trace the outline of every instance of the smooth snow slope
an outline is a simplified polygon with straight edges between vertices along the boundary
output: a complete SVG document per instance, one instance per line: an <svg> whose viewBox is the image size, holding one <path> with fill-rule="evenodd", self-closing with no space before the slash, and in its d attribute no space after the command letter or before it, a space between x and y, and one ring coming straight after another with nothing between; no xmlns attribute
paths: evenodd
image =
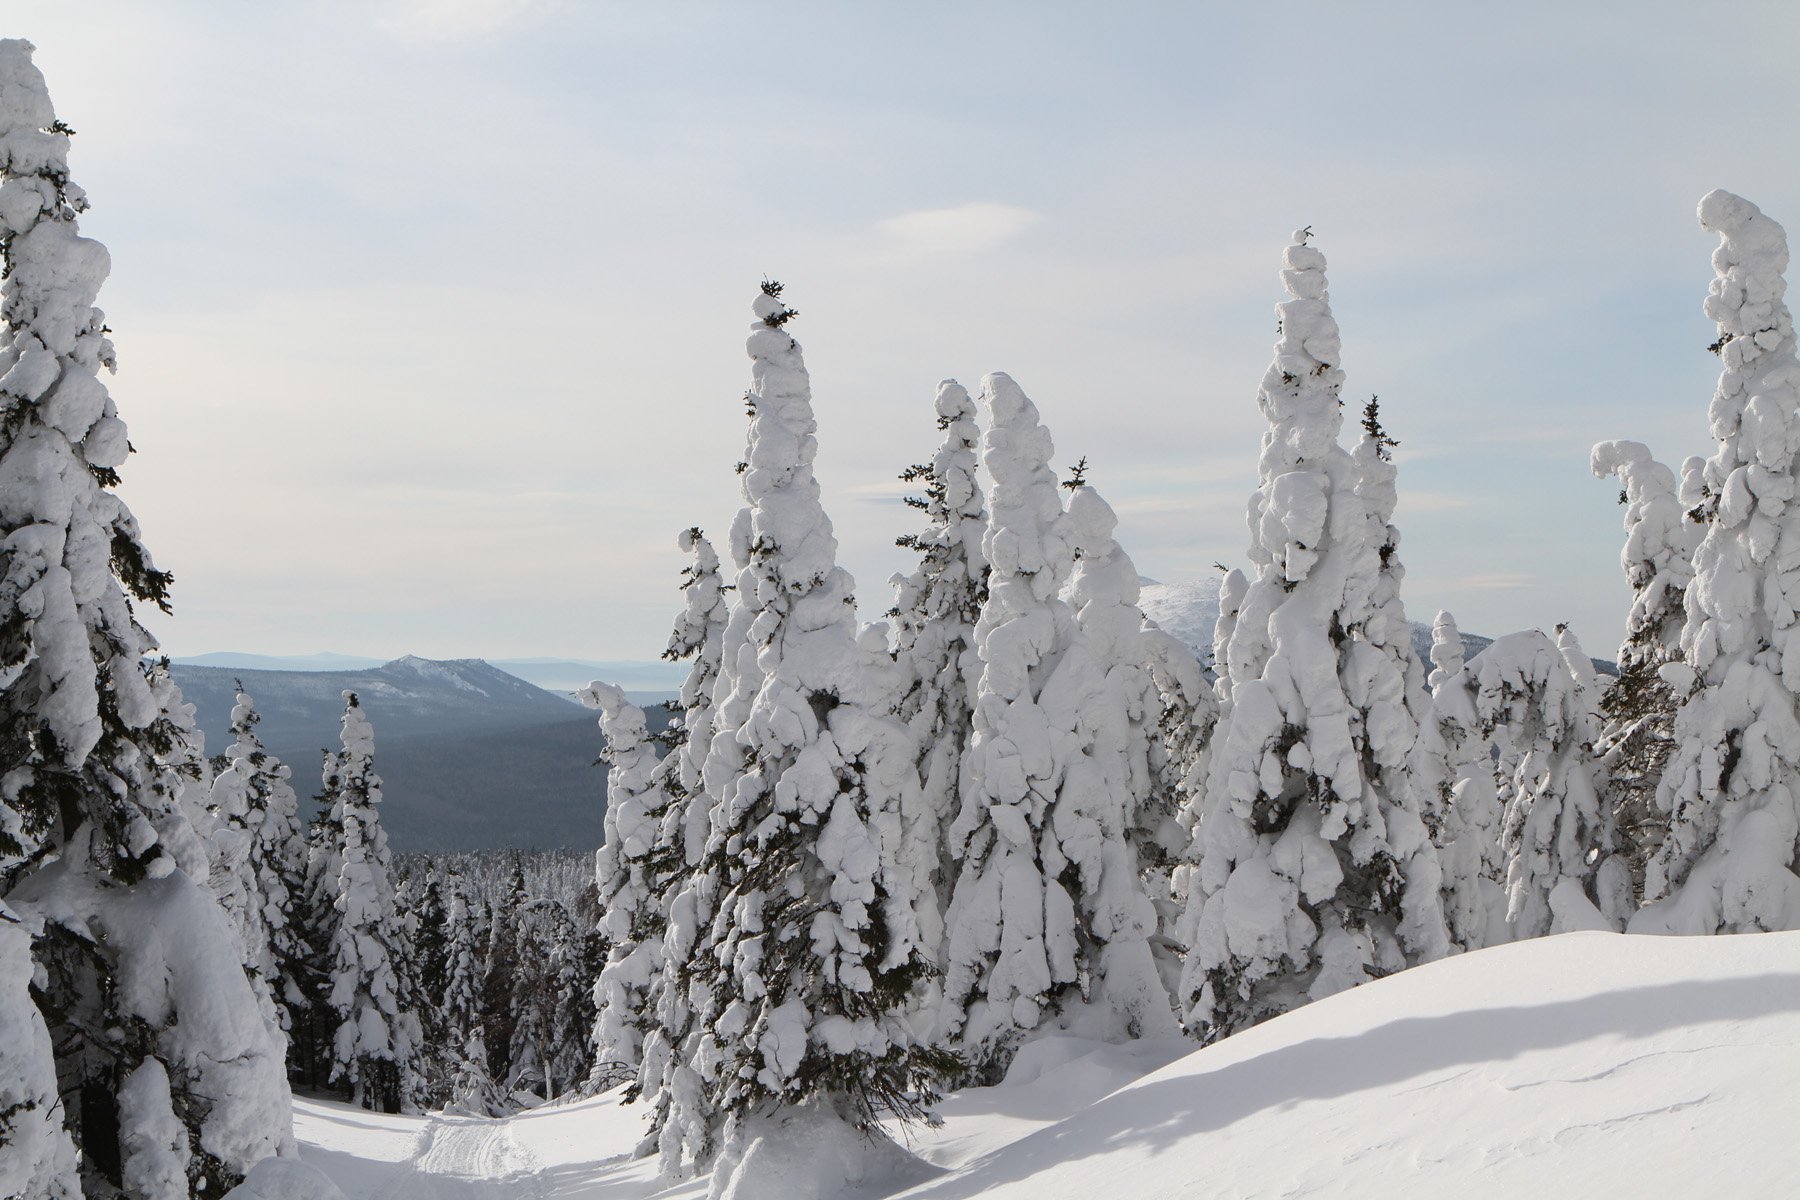
<svg viewBox="0 0 1800 1200"><path fill-rule="evenodd" d="M1180 1044L1097 1047L1058 1037L1027 1049L1005 1085L962 1092L943 1103L943 1128L914 1131L909 1147L950 1173L904 1194L910 1200L986 1197L1074 1200L1289 1196L1478 1197L1494 1196L1791 1197L1800 1187L1800 933L1660 939L1585 932L1506 946L1414 969L1302 1009L1170 1063ZM352 1200L413 1197L602 1200L703 1197L704 1179L660 1192L651 1161L627 1158L641 1131L642 1106L620 1106L615 1095L499 1120L388 1117L302 1099L295 1118L305 1160L325 1170Z"/></svg>
<svg viewBox="0 0 1800 1200"><path fill-rule="evenodd" d="M972 1197L1086 1200L1093 1197L1520 1196L1787 1197L1800 1190L1800 933L1681 939L1582 933L1517 944L1421 967L1294 1012L1173 1063L1061 1123L1000 1150L947 1178L906 1193L908 1200Z"/></svg>

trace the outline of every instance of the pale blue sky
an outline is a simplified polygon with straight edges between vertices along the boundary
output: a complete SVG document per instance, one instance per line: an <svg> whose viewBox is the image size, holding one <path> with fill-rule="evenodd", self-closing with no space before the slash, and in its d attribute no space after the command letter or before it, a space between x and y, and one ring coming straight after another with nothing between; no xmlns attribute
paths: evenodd
<svg viewBox="0 0 1800 1200"><path fill-rule="evenodd" d="M1723 185L1800 232L1800 4L1267 5L534 3L530 0L378 0L261 5L84 2L9 16L4 33L33 39L61 116L78 129L72 167L96 206L84 226L113 250L115 276L101 295L121 353L114 391L138 448L124 490L160 563L176 572L176 616L152 622L169 651L653 658L677 605L675 531L695 522L722 536L736 508L749 302L765 272L787 282L821 417L819 478L868 616L883 610L910 518L893 475L936 445L930 403L938 379L1008 370L1037 401L1065 462L1086 454L1143 574L1182 580L1243 559L1261 423L1253 401L1272 343L1279 256L1292 228L1311 224L1326 255L1353 400L1377 391L1402 452L1400 523L1411 616L1452 607L1464 628L1489 634L1571 620L1592 652L1609 653L1624 623L1617 489L1586 473L1594 440L1633 436L1670 462L1711 449L1704 418L1717 367L1700 304L1712 273L1694 202Z"/></svg>

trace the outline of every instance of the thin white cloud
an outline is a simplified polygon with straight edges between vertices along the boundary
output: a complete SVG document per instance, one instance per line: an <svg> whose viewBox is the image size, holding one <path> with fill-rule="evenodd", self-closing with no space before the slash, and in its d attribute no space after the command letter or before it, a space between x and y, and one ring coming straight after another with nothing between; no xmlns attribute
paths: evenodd
<svg viewBox="0 0 1800 1200"><path fill-rule="evenodd" d="M921 253L957 256L981 253L1015 237L1039 219L1039 214L1023 207L993 202L971 202L960 206L909 212L878 222L877 230L892 248Z"/></svg>
<svg viewBox="0 0 1800 1200"><path fill-rule="evenodd" d="M560 7L563 0L395 0L377 20L378 27L393 35L435 41L459 41L489 35L509 26L540 17Z"/></svg>
<svg viewBox="0 0 1800 1200"><path fill-rule="evenodd" d="M1535 575L1521 573L1468 574L1448 581L1449 587L1472 591L1503 590L1521 589L1533 587L1538 582Z"/></svg>

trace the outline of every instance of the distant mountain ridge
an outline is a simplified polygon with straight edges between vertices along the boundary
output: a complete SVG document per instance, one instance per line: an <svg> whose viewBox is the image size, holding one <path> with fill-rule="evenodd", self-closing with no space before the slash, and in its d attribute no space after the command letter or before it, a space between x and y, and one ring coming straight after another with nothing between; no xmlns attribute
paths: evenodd
<svg viewBox="0 0 1800 1200"><path fill-rule="evenodd" d="M685 664L646 660L599 661L548 657L455 661L482 661L511 675L560 693L574 692L595 680L604 680L632 692L677 692L686 674ZM296 672L324 672L370 670L404 659L387 660L326 652L309 655L279 656L237 652L217 652L171 659L175 664L237 670L258 670Z"/></svg>
<svg viewBox="0 0 1800 1200"><path fill-rule="evenodd" d="M375 769L384 781L383 821L397 852L472 850L488 848L593 848L601 844L606 772L593 764L604 747L595 716L557 695L480 659L432 660L408 656L375 667L322 671L204 666L176 661L171 670L205 735L207 752L218 755L230 744L229 718L240 682L263 718L258 731L266 748L292 767L294 787L304 799L319 791L323 748L337 748L344 690L356 692L375 729ZM647 711L654 729L666 728L669 714L654 706Z"/></svg>

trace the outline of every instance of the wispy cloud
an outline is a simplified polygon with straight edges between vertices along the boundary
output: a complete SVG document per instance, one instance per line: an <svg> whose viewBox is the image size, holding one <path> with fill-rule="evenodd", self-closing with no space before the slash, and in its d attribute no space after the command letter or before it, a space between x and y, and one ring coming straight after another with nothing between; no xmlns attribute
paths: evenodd
<svg viewBox="0 0 1800 1200"><path fill-rule="evenodd" d="M876 229L892 248L910 252L957 256L981 253L1015 237L1040 219L1034 211L1018 206L992 202L973 202L954 207L913 211L880 221Z"/></svg>
<svg viewBox="0 0 1800 1200"><path fill-rule="evenodd" d="M536 19L562 7L564 0L394 0L377 20L378 28L397 36L435 41L460 41L489 35L509 26Z"/></svg>
<svg viewBox="0 0 1800 1200"><path fill-rule="evenodd" d="M1534 575L1521 573L1514 574L1504 573L1466 575L1448 580L1447 585L1451 588L1475 591L1525 589L1535 586L1538 580Z"/></svg>

